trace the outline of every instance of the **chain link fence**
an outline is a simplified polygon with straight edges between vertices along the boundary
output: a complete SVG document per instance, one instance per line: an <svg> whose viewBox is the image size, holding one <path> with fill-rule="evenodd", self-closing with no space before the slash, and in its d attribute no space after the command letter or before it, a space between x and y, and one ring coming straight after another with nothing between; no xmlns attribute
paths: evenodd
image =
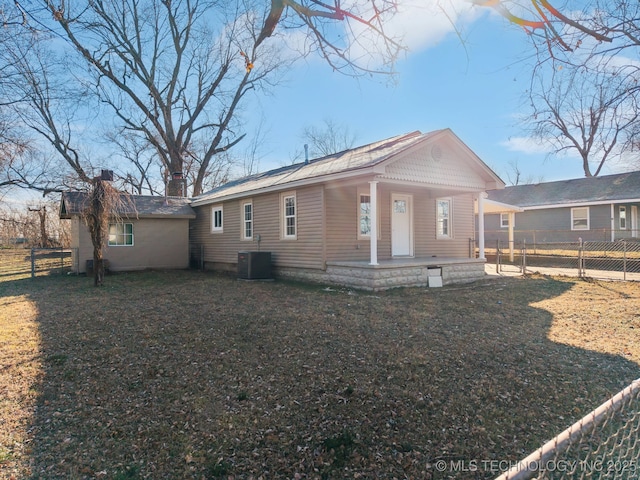
<svg viewBox="0 0 640 480"><path fill-rule="evenodd" d="M640 242L635 240L599 241L557 242L527 244L527 241L509 243L497 240L494 249L489 245L485 252L488 262L495 262L497 273L513 273L517 271L522 274L539 272L540 273L619 280L631 280L640 281Z"/></svg>
<svg viewBox="0 0 640 480"><path fill-rule="evenodd" d="M506 472L495 480L577 480L596 479L627 480L640 478L640 380L636 380L608 401L597 408L523 460L517 462Z"/></svg>

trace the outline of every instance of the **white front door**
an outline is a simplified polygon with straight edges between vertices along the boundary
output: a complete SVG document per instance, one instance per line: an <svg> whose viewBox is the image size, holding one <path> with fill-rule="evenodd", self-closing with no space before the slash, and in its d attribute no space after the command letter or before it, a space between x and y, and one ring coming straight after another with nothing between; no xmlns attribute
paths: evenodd
<svg viewBox="0 0 640 480"><path fill-rule="evenodd" d="M631 207L631 231L633 239L638 237L638 209L635 205Z"/></svg>
<svg viewBox="0 0 640 480"><path fill-rule="evenodd" d="M412 219L412 199L411 195L399 194L392 194L391 215L392 241L392 256L413 256Z"/></svg>

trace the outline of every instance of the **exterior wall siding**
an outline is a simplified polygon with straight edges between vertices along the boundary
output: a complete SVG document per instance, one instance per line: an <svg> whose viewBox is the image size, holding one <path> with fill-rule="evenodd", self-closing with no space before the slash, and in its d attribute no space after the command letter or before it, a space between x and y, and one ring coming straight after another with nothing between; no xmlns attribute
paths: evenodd
<svg viewBox="0 0 640 480"><path fill-rule="evenodd" d="M447 195L440 195L427 199L427 207L424 213L423 220L426 226L425 239L418 244L425 246L423 251L419 252L419 256L434 257L432 256L466 258L470 257L470 240L474 238L474 200L472 194L452 196L452 219L451 224L452 238L446 239L436 239L436 200Z"/></svg>
<svg viewBox="0 0 640 480"><path fill-rule="evenodd" d="M347 187L331 188L325 189L326 209L326 255L327 261L344 261L359 260L364 261L370 259L370 243L368 239L358 239L358 186L352 185ZM365 183L360 188L368 192L369 185Z"/></svg>
<svg viewBox="0 0 640 480"><path fill-rule="evenodd" d="M319 186L287 191L296 195L296 239L283 239L282 230L281 193L272 193L250 197L253 208L253 240L245 240L241 238L243 225L241 207L249 198L228 201L223 203L223 231L219 233L211 233L211 209L219 203L195 207L197 217L192 224L192 244L204 245L204 260L207 264L230 269L237 263L237 255L239 251L251 251L256 250L272 252L272 265L304 268L321 269L324 264L323 252L324 230L324 188Z"/></svg>
<svg viewBox="0 0 640 480"><path fill-rule="evenodd" d="M109 270L117 271L140 270L150 268L182 269L188 267L189 232L187 219L139 219L125 220L125 223L133 223L134 246L106 246L103 255L109 262ZM78 260L76 264L80 273L86 272L86 260L93 260L93 247L88 229L80 221L77 216L72 221L72 229L78 228Z"/></svg>

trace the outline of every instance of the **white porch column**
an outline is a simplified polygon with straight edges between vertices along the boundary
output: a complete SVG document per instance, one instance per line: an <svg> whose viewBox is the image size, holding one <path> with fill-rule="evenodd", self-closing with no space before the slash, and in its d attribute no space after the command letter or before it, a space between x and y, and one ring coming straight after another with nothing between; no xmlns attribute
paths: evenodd
<svg viewBox="0 0 640 480"><path fill-rule="evenodd" d="M484 216L484 199L488 196L485 191L478 194L478 235L479 257L481 259L485 259L485 239Z"/></svg>
<svg viewBox="0 0 640 480"><path fill-rule="evenodd" d="M370 265L378 265L377 254L377 236L378 228L377 223L378 219L377 208L378 210L377 201L377 181L370 181L370 225L371 229L370 236Z"/></svg>
<svg viewBox="0 0 640 480"><path fill-rule="evenodd" d="M508 230L509 252L510 262L514 263L514 234L515 212L508 212Z"/></svg>

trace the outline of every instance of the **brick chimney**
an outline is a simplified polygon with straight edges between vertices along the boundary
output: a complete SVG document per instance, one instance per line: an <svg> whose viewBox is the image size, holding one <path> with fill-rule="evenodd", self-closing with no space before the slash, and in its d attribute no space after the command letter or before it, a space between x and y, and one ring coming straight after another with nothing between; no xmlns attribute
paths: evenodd
<svg viewBox="0 0 640 480"><path fill-rule="evenodd" d="M173 172L168 182L167 187L167 195L177 197L185 197L187 188L186 181L183 176L183 172Z"/></svg>

